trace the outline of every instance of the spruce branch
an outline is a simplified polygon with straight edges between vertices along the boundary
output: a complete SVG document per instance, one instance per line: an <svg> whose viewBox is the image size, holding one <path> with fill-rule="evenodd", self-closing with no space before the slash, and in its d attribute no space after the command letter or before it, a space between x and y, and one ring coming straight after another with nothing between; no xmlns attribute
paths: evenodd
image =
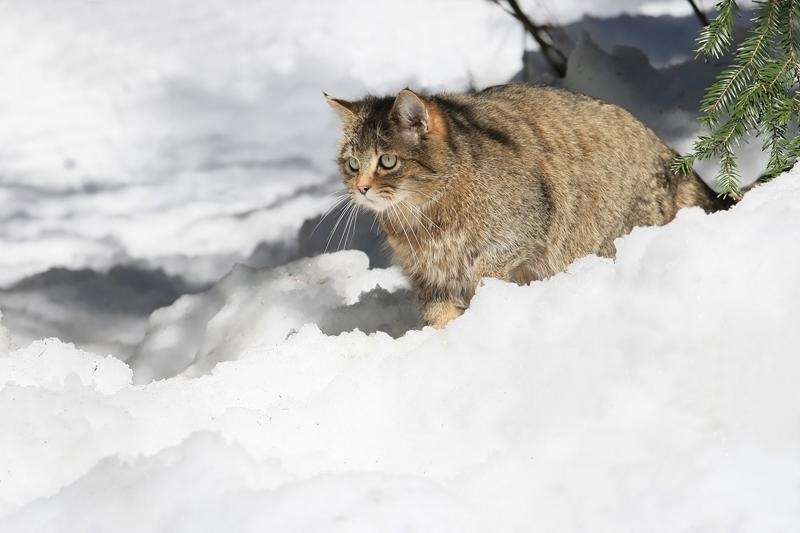
<svg viewBox="0 0 800 533"><path fill-rule="evenodd" d="M729 47L732 39L733 19L738 10L735 0L721 0L716 7L719 12L718 16L701 30L697 40L698 46L697 52L698 56L703 56L707 58L720 58Z"/></svg>
<svg viewBox="0 0 800 533"><path fill-rule="evenodd" d="M751 81L754 71L764 66L769 57L769 49L773 38L779 31L777 2L773 0L768 0L761 2L757 2L758 7L756 13L753 35L747 38L739 47L734 66L722 72L715 82L707 92L701 103L701 111L704 115L704 121L710 126L719 119L720 112L730 105L736 97L747 85Z"/></svg>
<svg viewBox="0 0 800 533"><path fill-rule="evenodd" d="M763 139L762 149L769 152L765 178L773 177L789 169L800 157L800 141L798 137L798 121L800 114L800 0L762 0L755 2L753 25L745 39L732 51L733 18L739 9L734 0L721 0L717 5L718 16L700 32L697 42L697 57L717 59L733 51L732 64L721 72L702 97L700 108L702 124L710 130L709 134L698 137L689 153L676 158L672 168L677 172L690 172L695 162L718 157L720 164L717 183L720 196L741 196L739 173L734 148L751 135Z"/></svg>

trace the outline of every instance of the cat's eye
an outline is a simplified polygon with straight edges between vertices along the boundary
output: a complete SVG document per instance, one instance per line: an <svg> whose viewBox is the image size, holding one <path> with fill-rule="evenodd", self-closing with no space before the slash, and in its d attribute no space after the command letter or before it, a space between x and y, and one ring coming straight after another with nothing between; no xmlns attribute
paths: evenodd
<svg viewBox="0 0 800 533"><path fill-rule="evenodd" d="M397 163L397 157L392 154L384 154L380 156L379 162L381 166L386 169L391 169L395 167Z"/></svg>
<svg viewBox="0 0 800 533"><path fill-rule="evenodd" d="M360 169L360 164L358 160L354 157L350 157L348 160L347 164L350 170L356 172Z"/></svg>

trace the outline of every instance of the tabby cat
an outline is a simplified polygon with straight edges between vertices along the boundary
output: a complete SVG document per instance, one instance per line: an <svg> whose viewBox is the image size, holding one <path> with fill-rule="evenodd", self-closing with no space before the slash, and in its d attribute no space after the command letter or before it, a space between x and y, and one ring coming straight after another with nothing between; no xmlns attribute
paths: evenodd
<svg viewBox="0 0 800 533"><path fill-rule="evenodd" d="M374 212L397 262L402 266L418 296L426 323L439 329L463 312L484 276L522 283L543 279L565 269L573 260L588 254L615 255L614 239L639 226L666 224L682 207L699 206L709 213L727 206L696 174L675 174L669 167L675 153L632 115L615 105L560 89L507 84L476 93L424 95L405 89L395 97L368 97L352 102L325 96L344 124L338 164L353 202Z"/></svg>

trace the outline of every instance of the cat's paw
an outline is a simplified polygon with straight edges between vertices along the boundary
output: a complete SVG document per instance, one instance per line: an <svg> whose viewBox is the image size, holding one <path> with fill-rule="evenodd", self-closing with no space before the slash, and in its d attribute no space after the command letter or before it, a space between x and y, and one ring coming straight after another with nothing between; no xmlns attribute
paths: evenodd
<svg viewBox="0 0 800 533"><path fill-rule="evenodd" d="M423 316L426 324L436 329L443 329L448 323L462 314L464 309L450 302L433 302L425 305Z"/></svg>

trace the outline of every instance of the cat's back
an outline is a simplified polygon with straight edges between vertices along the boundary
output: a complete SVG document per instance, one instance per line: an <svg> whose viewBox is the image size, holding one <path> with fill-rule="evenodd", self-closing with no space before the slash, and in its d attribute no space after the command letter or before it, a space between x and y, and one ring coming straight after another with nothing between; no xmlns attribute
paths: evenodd
<svg viewBox="0 0 800 533"><path fill-rule="evenodd" d="M583 95L556 88L511 84L491 88L472 94L444 96L439 102L452 119L454 144L462 153L473 153L472 168L489 180L501 176L496 170L503 168L502 178L519 180L540 179L562 196L594 201L616 207L640 199L643 193L651 195L664 188L670 177L669 164L675 154L650 130L629 113L618 106Z"/></svg>
<svg viewBox="0 0 800 533"><path fill-rule="evenodd" d="M715 194L695 174L675 175L669 166L675 155L653 132L628 112L618 106L583 95L556 88L512 84L494 87L472 94L443 96L438 102L452 119L454 144L462 154L472 154L469 179L482 191L491 191L500 203L514 201L514 195L529 194L544 197L552 215L552 226L565 241L564 247L576 247L573 257L584 251L595 251L601 242L607 247L612 239L629 231L635 226L657 225L669 222L680 207L698 205L709 211L716 209Z"/></svg>
<svg viewBox="0 0 800 533"><path fill-rule="evenodd" d="M473 94L454 96L456 112L469 116L471 124L478 127L471 133L481 135L481 129L500 132L508 136L510 143L498 143L497 147L511 150L544 149L550 156L566 158L580 156L585 161L594 157L619 157L636 160L639 153L641 159L671 157L672 151L648 128L627 111L615 105L581 94L557 88L511 84L491 87Z"/></svg>

